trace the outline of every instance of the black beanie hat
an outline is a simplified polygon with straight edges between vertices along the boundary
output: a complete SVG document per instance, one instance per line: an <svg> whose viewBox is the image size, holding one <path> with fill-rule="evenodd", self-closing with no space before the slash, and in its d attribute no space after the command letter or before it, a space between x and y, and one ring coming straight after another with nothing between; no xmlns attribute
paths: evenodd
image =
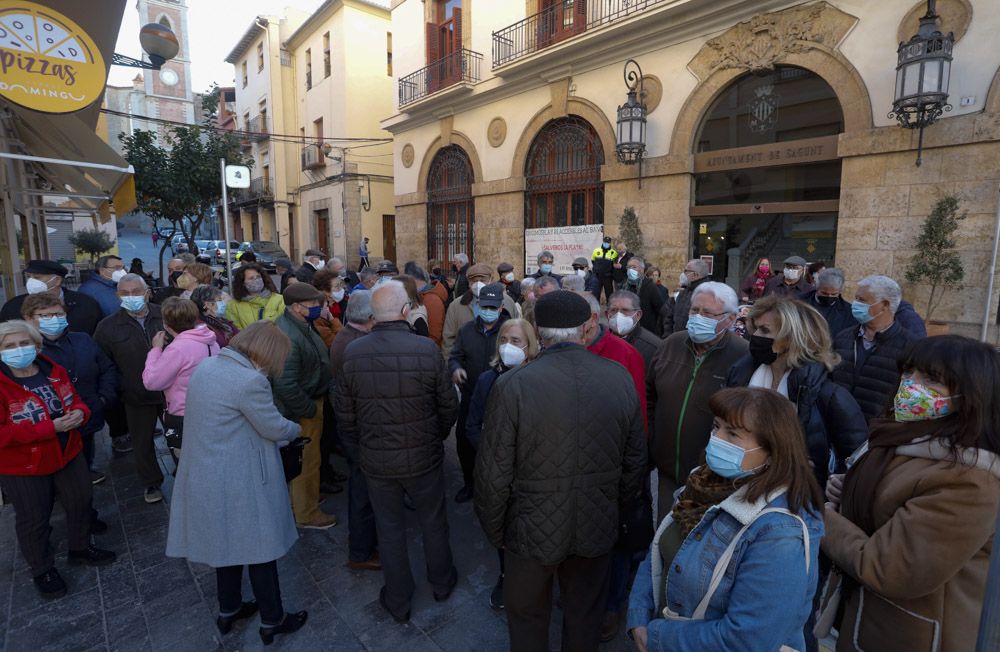
<svg viewBox="0 0 1000 652"><path fill-rule="evenodd" d="M587 301L575 292L559 290L544 295L536 300L534 312L536 326L543 328L574 328L582 325L591 318L591 308Z"/></svg>

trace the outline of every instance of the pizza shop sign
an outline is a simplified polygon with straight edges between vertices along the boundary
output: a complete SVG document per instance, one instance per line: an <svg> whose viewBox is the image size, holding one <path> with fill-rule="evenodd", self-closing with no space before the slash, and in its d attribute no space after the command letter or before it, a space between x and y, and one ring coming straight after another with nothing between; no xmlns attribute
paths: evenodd
<svg viewBox="0 0 1000 652"><path fill-rule="evenodd" d="M74 22L56 11L36 3L18 0L0 0L0 96L12 102L30 109L50 113L70 113L86 108L98 99L103 91L107 71L104 60L93 39Z"/></svg>

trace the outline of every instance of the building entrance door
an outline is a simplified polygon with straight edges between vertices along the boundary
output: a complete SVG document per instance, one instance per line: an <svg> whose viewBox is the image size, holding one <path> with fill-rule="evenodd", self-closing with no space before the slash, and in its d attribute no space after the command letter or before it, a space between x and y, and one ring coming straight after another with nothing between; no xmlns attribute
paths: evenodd
<svg viewBox="0 0 1000 652"><path fill-rule="evenodd" d="M322 209L315 211L317 242L317 248L326 254L330 256L329 241L329 209Z"/></svg>
<svg viewBox="0 0 1000 652"><path fill-rule="evenodd" d="M386 260L396 261L396 246L395 219L395 215L382 215L382 222L383 244L383 255Z"/></svg>

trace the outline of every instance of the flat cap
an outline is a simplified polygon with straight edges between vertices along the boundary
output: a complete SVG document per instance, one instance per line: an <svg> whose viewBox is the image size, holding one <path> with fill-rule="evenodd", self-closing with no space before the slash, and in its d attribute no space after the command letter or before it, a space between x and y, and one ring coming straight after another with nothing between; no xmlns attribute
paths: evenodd
<svg viewBox="0 0 1000 652"><path fill-rule="evenodd" d="M587 259L583 257L578 257L573 260L572 266L585 268L589 267L589 263Z"/></svg>
<svg viewBox="0 0 1000 652"><path fill-rule="evenodd" d="M466 273L467 278L479 276L488 278L492 278L492 270L487 264L477 263L469 268Z"/></svg>
<svg viewBox="0 0 1000 652"><path fill-rule="evenodd" d="M574 292L565 290L558 290L544 295L536 300L534 312L536 325L541 328L574 328L583 324L591 318L591 308L587 301L581 296Z"/></svg>
<svg viewBox="0 0 1000 652"><path fill-rule="evenodd" d="M803 266L803 267L807 265L807 261L801 257L796 255L785 258L784 265L794 265Z"/></svg>
<svg viewBox="0 0 1000 652"><path fill-rule="evenodd" d="M304 257L310 257L314 256L318 257L325 258L325 254L321 251L317 249L309 249L305 252Z"/></svg>
<svg viewBox="0 0 1000 652"><path fill-rule="evenodd" d="M282 294L286 305L290 305L297 302L314 301L312 300L321 301L325 298L322 293L309 283L297 282L289 284Z"/></svg>
<svg viewBox="0 0 1000 652"><path fill-rule="evenodd" d="M382 260L376 265L376 274L391 274L395 275L399 274L399 270L394 262L390 260Z"/></svg>
<svg viewBox="0 0 1000 652"><path fill-rule="evenodd" d="M498 265L497 270L499 274L505 274L514 270L513 265L506 262L502 262Z"/></svg>
<svg viewBox="0 0 1000 652"><path fill-rule="evenodd" d="M282 257L273 260L274 267L281 267L289 270L293 270L293 265L290 259Z"/></svg>
<svg viewBox="0 0 1000 652"><path fill-rule="evenodd" d="M39 260L30 260L23 270L28 273L52 275L58 275L64 278L69 271L62 265L56 261L37 259Z"/></svg>
<svg viewBox="0 0 1000 652"><path fill-rule="evenodd" d="M479 306L490 308L498 308L503 304L504 286L498 283L491 283L481 289L478 298Z"/></svg>

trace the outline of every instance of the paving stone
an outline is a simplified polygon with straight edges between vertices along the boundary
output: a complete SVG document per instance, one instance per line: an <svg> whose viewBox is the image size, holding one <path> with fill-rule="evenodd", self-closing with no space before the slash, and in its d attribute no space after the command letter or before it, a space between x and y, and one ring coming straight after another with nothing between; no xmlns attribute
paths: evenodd
<svg viewBox="0 0 1000 652"><path fill-rule="evenodd" d="M199 599L196 604L189 604L181 598L170 609L166 609L155 617L147 610L147 621L153 651L166 650L174 652L215 650L221 648L221 636L207 609Z"/></svg>
<svg viewBox="0 0 1000 652"><path fill-rule="evenodd" d="M30 650L34 652L57 651L75 652L106 644L99 591L95 588L67 596L59 600L49 601L32 610L21 609L10 617L7 635L7 646L11 651Z"/></svg>
<svg viewBox="0 0 1000 652"><path fill-rule="evenodd" d="M33 611L41 607L53 604L50 600L41 596L34 585L32 574L21 559L21 566L14 575L13 584L13 593L11 601L11 617ZM66 561L66 555L57 555L55 566L67 585L67 596L74 596L78 594L97 590L97 571L94 567L82 566L70 566Z"/></svg>
<svg viewBox="0 0 1000 652"><path fill-rule="evenodd" d="M108 606L105 602L105 617L108 641L110 648L117 651L149 650L152 646L145 618L139 604L125 604L115 607Z"/></svg>

